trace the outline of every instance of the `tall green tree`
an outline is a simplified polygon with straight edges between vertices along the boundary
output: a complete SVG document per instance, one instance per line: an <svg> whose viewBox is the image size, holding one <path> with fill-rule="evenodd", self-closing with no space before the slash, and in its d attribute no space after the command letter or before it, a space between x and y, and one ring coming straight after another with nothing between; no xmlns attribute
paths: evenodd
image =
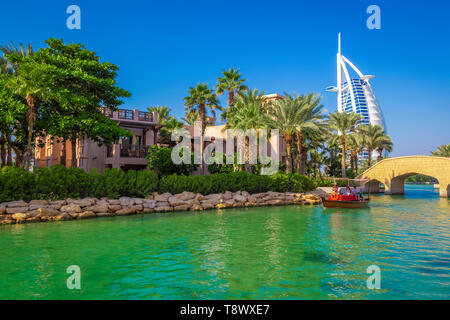
<svg viewBox="0 0 450 320"><path fill-rule="evenodd" d="M261 99L250 90L246 92L239 92L236 98L235 104L231 107L234 112L228 112L227 115L228 120L223 130L230 129L238 129L245 132L249 130L253 129L258 133L260 129L268 128L271 121L267 113L264 109L263 100ZM245 171L252 172L252 165L249 164L250 154L249 137L245 136Z"/></svg>
<svg viewBox="0 0 450 320"><path fill-rule="evenodd" d="M393 142L389 135L385 134L383 134L378 140L376 143L376 149L378 153L378 156L377 161L381 161L383 158L383 154L384 150L391 152L393 147Z"/></svg>
<svg viewBox="0 0 450 320"><path fill-rule="evenodd" d="M323 105L320 104L320 96L313 93L306 95L294 95L292 98L289 94L285 94L288 99L292 99L297 109L296 120L296 139L298 156L297 157L297 172L300 174L305 174L304 152L305 146L304 148L305 134L308 133L311 137L321 135L321 130L324 126L323 119L324 119L323 110Z"/></svg>
<svg viewBox="0 0 450 320"><path fill-rule="evenodd" d="M15 54L24 57L33 54L33 50L31 44L27 44L26 49L21 42L18 49L12 40L10 44L4 44L0 45L0 50L4 55L9 54ZM12 163L12 152L13 144L17 141L13 141L11 132L9 132L9 127L3 134L0 129L0 140L4 141L2 152L4 152L4 146L6 143L7 160L6 164L11 167ZM0 74L13 74L15 69L16 71L19 67L18 63L13 62L9 61L4 57L0 57ZM1 154L2 159L6 158L5 154ZM21 158L20 154L18 158Z"/></svg>
<svg viewBox="0 0 450 320"><path fill-rule="evenodd" d="M168 124L166 123L174 117L170 115L171 111L170 107L164 106L152 106L147 108L148 112L156 112L158 116L158 123L155 127L154 132L154 144L157 144L158 140L158 136L160 129L164 126Z"/></svg>
<svg viewBox="0 0 450 320"><path fill-rule="evenodd" d="M228 96L227 101L228 107L233 106L235 98L234 100L235 93L247 90L247 86L243 84L246 80L241 77L243 76L239 73L239 69L231 68L222 72L222 76L217 79L218 82L216 86L216 93L219 95L223 94L225 91L228 92Z"/></svg>
<svg viewBox="0 0 450 320"><path fill-rule="evenodd" d="M206 125L207 109L211 111L214 117L216 116L215 110L222 110L216 95L213 90L208 88L208 84L204 84L200 83L195 87L190 87L188 94L184 99L185 109L187 112L186 117L189 117L193 113L198 113L198 118L201 123L201 128L200 147L203 152L204 138L204 134L206 129ZM203 164L200 165L201 170L203 170Z"/></svg>
<svg viewBox="0 0 450 320"><path fill-rule="evenodd" d="M284 139L286 143L286 157L285 161L286 167L286 173L292 173L292 145L294 138L294 136L298 128L299 107L298 102L294 97L288 95L285 99L279 100L271 107L270 112L273 120L273 124L276 129L284 135Z"/></svg>
<svg viewBox="0 0 450 320"><path fill-rule="evenodd" d="M369 124L370 125L359 125L358 132L363 136L365 147L367 151L368 155L367 164L370 169L372 162L372 155L373 151L377 149L380 143L385 137L383 128L381 126Z"/></svg>
<svg viewBox="0 0 450 320"><path fill-rule="evenodd" d="M49 135L58 137L65 141L69 139L72 143L72 165L76 165L76 139L87 138L99 144L115 142L120 136L129 135L128 131L121 128L112 120L104 116L101 112L101 107L105 105L112 110L116 110L122 102L120 98L130 96L129 92L116 86L116 80L118 67L108 62L100 62L100 57L80 44L65 44L60 40L51 38L46 41L47 47L40 49L31 55L25 56L16 53L6 54L7 59L13 66L17 65L15 72L7 81L6 87L16 96L26 103L26 141L23 156L23 163L25 167L29 167L36 138L40 136Z"/></svg>
<svg viewBox="0 0 450 320"><path fill-rule="evenodd" d="M347 149L348 135L355 131L358 120L359 121L362 119L360 115L353 113L341 112L337 111L329 114L328 119L328 124L331 129L336 131L333 138L338 142L341 148L342 157L341 160L341 169L342 177L346 177L346 157Z"/></svg>
<svg viewBox="0 0 450 320"><path fill-rule="evenodd" d="M431 152L431 153L433 156L444 157L450 157L450 144L446 144L448 145L442 145L437 148L437 150Z"/></svg>
<svg viewBox="0 0 450 320"><path fill-rule="evenodd" d="M359 159L359 155L364 149L365 148L365 144L364 135L363 135L357 131L349 135L348 138L347 148L348 148L350 154L350 158L351 168L355 170L356 175L358 173Z"/></svg>

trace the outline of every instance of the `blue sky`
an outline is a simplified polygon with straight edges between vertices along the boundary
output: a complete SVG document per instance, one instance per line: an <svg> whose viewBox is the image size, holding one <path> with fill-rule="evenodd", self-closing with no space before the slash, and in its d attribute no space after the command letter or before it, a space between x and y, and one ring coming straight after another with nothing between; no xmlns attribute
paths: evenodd
<svg viewBox="0 0 450 320"><path fill-rule="evenodd" d="M81 42L104 59L120 66L118 84L132 93L132 97L125 101L124 106L143 110L150 105L169 105L177 117L184 116L183 99L189 87L201 82L207 82L213 87L222 70L233 66L241 69L250 86L271 93L295 92L299 94L313 92L322 94L324 107L331 112L336 111L336 95L324 90L336 82L337 33L342 31L342 51L363 73L377 76L371 82L385 115L388 131L395 143L393 156L427 154L441 144L450 143L450 27L448 21L450 2L440 0L414 1L388 0L314 1L299 0L291 1L201 1L132 1L59 1L9 1L2 4L2 18L0 22L0 42L31 43L35 49L44 46L44 40L50 37L62 38L66 42ZM81 30L68 30L66 26L66 7L76 3L81 9ZM366 8L374 3L381 8L381 30L368 30ZM226 97L222 97L222 105L226 105Z"/></svg>

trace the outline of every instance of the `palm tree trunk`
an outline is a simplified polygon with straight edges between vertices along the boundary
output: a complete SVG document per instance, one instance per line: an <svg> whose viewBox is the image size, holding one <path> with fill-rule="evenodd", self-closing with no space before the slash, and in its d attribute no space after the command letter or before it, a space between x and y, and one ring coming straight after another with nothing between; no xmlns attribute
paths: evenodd
<svg viewBox="0 0 450 320"><path fill-rule="evenodd" d="M286 145L286 173L292 173L292 166L291 151L292 137L290 134L286 133L285 135Z"/></svg>
<svg viewBox="0 0 450 320"><path fill-rule="evenodd" d="M245 161L244 170L247 172L251 173L251 166L249 162L250 154L249 141L249 137L247 136L245 136Z"/></svg>
<svg viewBox="0 0 450 320"><path fill-rule="evenodd" d="M301 132L299 130L297 133L296 131L297 141L297 148L298 156L297 169L297 173L304 175L305 171L305 167L303 163L302 164L303 158L303 151L304 153L303 144L303 136Z"/></svg>
<svg viewBox="0 0 450 320"><path fill-rule="evenodd" d="M66 144L66 140L63 140L62 144L62 148L61 157L64 162L63 164L61 160L61 163L65 166L66 166L67 152Z"/></svg>
<svg viewBox="0 0 450 320"><path fill-rule="evenodd" d="M204 137L204 136L206 129L206 113L205 104L199 104L198 108L199 114L199 118L201 122L201 131L200 144L201 156L200 171L202 175L204 172L203 157Z"/></svg>
<svg viewBox="0 0 450 320"><path fill-rule="evenodd" d="M377 160L378 162L382 160L383 158L382 154L383 150L383 148L378 148L378 154L379 152Z"/></svg>
<svg viewBox="0 0 450 320"><path fill-rule="evenodd" d="M227 102L229 107L234 105L234 90L229 90L228 95Z"/></svg>
<svg viewBox="0 0 450 320"><path fill-rule="evenodd" d="M355 172L357 176L358 173L358 154L356 154L355 157Z"/></svg>
<svg viewBox="0 0 450 320"><path fill-rule="evenodd" d="M371 167L371 163L372 151L370 148L367 149L368 153L368 165L369 169Z"/></svg>
<svg viewBox="0 0 450 320"><path fill-rule="evenodd" d="M155 126L154 133L154 139L153 144L156 145L158 141L159 126Z"/></svg>
<svg viewBox="0 0 450 320"><path fill-rule="evenodd" d="M28 106L27 120L29 128L28 132L27 141L27 145L25 151L23 155L23 165L26 170L28 170L31 164L32 152L33 152L32 147L32 141L34 129L35 115L34 105L35 101L34 96L30 94L29 93L26 97L27 102Z"/></svg>
<svg viewBox="0 0 450 320"><path fill-rule="evenodd" d="M344 139L341 139L342 156L341 161L341 173L343 178L347 177L346 176L346 144Z"/></svg>
<svg viewBox="0 0 450 320"><path fill-rule="evenodd" d="M5 149L6 140L2 135L0 138L0 151L1 167L4 167L6 164L6 147Z"/></svg>
<svg viewBox="0 0 450 320"><path fill-rule="evenodd" d="M76 139L72 139L71 142L71 150L72 156L71 163L71 167L77 167L77 162L76 145Z"/></svg>
<svg viewBox="0 0 450 320"><path fill-rule="evenodd" d="M6 136L7 146L7 166L11 166L13 165L12 156L11 138L10 135L8 135Z"/></svg>

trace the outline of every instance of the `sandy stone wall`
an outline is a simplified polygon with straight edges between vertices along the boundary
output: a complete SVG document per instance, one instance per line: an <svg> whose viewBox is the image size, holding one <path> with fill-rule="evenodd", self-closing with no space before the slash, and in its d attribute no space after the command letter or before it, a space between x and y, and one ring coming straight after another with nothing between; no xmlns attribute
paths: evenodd
<svg viewBox="0 0 450 320"><path fill-rule="evenodd" d="M185 192L174 195L169 193L159 194L155 193L144 198L138 198L122 197L118 199L112 199L104 198L100 199L92 198L59 200L55 201L39 200L32 200L28 203L23 200L0 203L0 224L10 224L36 222L61 221L99 217L117 216L158 212L187 211L200 211L210 209L220 209L238 207L249 207L283 205L315 205L321 203L321 196L314 194L267 192L255 194L250 194L245 191L232 192L228 191L222 194L212 194L204 196L190 192Z"/></svg>

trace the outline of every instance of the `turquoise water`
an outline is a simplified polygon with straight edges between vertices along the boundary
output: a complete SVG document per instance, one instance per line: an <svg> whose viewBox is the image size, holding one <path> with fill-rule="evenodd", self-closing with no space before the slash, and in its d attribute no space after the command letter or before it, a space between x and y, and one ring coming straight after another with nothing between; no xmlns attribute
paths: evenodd
<svg viewBox="0 0 450 320"><path fill-rule="evenodd" d="M431 186L407 186L405 196L375 195L369 209L348 210L303 206L272 207L210 211L202 213L185 212L165 214L154 214L76 221L6 226L0 227L0 299L450 299L450 205L448 199L440 199ZM78 265L81 270L81 290L68 290L66 268L71 265ZM367 269L372 264L381 268L381 290L371 290L366 287Z"/></svg>

